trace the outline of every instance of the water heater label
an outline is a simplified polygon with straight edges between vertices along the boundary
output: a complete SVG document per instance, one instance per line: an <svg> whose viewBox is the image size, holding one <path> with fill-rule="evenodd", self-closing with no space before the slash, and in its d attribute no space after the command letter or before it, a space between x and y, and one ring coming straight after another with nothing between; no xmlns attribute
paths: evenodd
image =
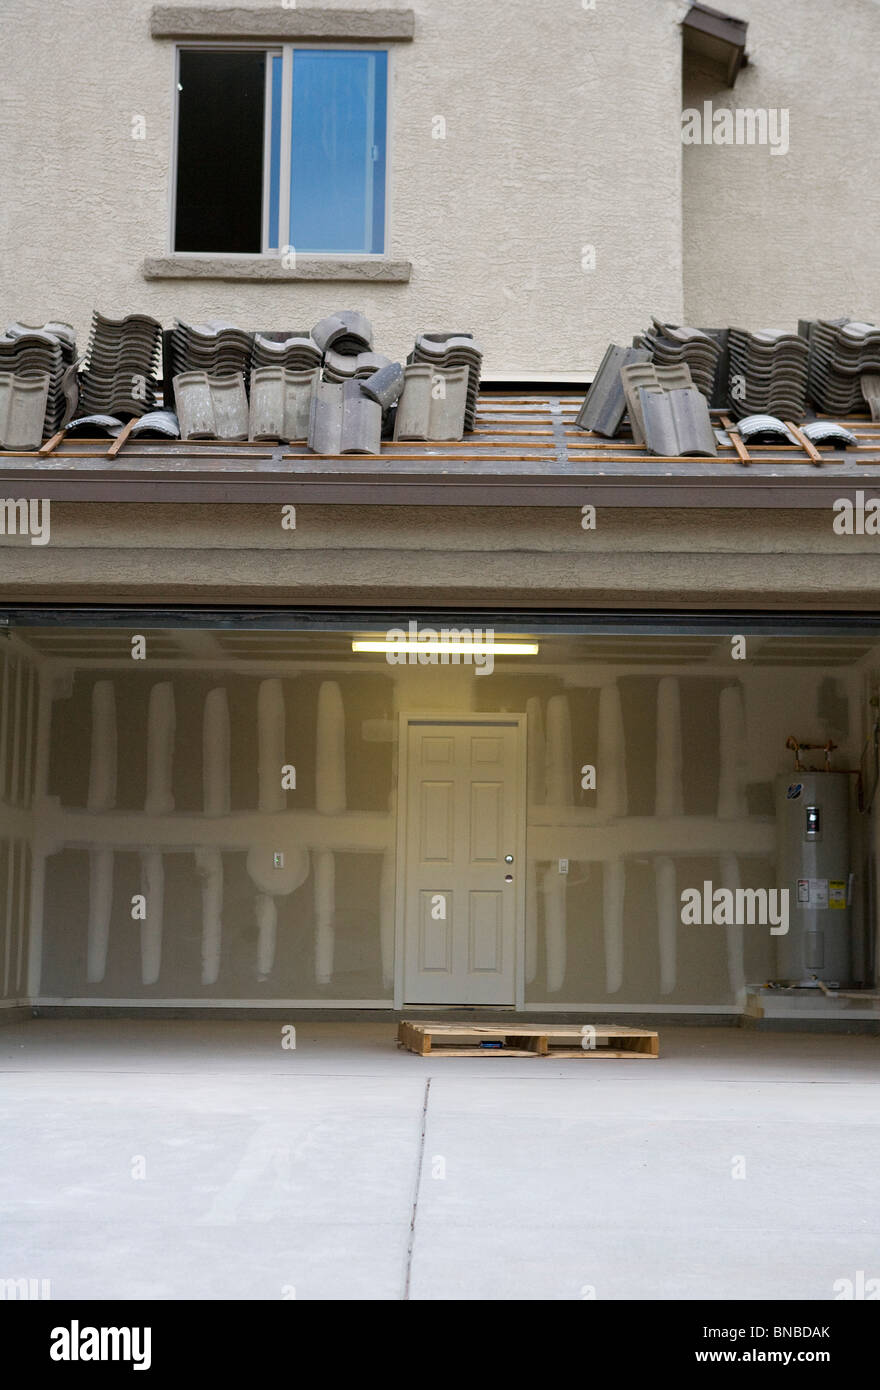
<svg viewBox="0 0 880 1390"><path fill-rule="evenodd" d="M845 909L847 904L845 899L847 898L845 881L835 881L831 880L829 884L829 906L833 909Z"/></svg>
<svg viewBox="0 0 880 1390"><path fill-rule="evenodd" d="M799 906L811 908L829 908L829 881L825 879L797 879L797 902ZM840 887L843 891L844 897L842 904L833 903L834 906L845 905L845 884L835 884L834 888Z"/></svg>

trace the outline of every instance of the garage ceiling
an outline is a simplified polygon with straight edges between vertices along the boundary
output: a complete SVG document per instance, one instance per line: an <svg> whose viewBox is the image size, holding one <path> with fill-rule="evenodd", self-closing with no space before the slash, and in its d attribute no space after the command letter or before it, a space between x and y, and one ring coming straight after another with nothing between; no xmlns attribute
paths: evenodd
<svg viewBox="0 0 880 1390"><path fill-rule="evenodd" d="M16 628L16 637L40 656L76 665L103 666L130 662L132 637L137 631L147 638L150 659L183 666L227 664L340 664L359 670L377 660L352 654L351 638L376 635L375 631L322 632L167 629L132 628ZM504 633L505 640L531 640L539 642L539 656L515 660L504 658L505 668L525 665L528 669L577 663L640 667L689 665L712 667L730 663L730 637L714 635L639 635L575 636L526 632ZM869 662L873 653L880 655L880 643L868 637L793 636L747 636L749 664L761 667L848 667Z"/></svg>

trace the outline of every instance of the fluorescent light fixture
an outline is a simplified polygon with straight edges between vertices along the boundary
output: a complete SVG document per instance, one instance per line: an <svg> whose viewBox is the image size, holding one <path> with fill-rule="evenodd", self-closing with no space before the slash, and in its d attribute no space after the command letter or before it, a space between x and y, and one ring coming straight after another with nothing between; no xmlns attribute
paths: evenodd
<svg viewBox="0 0 880 1390"><path fill-rule="evenodd" d="M395 652L440 654L444 653L522 655L536 655L540 652L538 644L521 642L421 641L408 639L396 641L384 640L352 640L352 651L364 653L382 653Z"/></svg>

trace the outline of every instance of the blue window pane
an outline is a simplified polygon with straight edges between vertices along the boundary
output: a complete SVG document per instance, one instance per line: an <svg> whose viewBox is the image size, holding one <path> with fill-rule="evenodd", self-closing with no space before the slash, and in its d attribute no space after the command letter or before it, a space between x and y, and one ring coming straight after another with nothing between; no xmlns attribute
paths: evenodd
<svg viewBox="0 0 880 1390"><path fill-rule="evenodd" d="M294 53L291 170L290 239L297 252L381 253L384 249L386 155L387 58L386 52L299 50Z"/></svg>
<svg viewBox="0 0 880 1390"><path fill-rule="evenodd" d="M269 249L278 249L279 243L280 167L281 126L282 100L282 56L272 56L271 64L270 145L269 188L268 245Z"/></svg>

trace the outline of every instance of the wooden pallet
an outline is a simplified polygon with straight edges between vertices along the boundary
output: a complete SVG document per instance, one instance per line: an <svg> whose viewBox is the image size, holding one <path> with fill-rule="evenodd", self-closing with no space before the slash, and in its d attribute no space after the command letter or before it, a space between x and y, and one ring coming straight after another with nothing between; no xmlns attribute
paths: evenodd
<svg viewBox="0 0 880 1390"><path fill-rule="evenodd" d="M586 1035L581 1025L545 1025L531 1024L497 1025L401 1021L398 1032L398 1045L421 1056L444 1057L490 1057L494 1056L549 1057L556 1059L623 1058L657 1058L659 1054L659 1034L653 1031L616 1025L589 1025L593 1031Z"/></svg>

